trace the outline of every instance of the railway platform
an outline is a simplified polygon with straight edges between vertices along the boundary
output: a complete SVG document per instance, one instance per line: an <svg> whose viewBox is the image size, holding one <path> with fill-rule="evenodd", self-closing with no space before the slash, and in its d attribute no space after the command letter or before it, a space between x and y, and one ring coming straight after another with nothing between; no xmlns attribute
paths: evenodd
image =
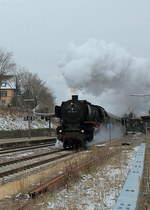
<svg viewBox="0 0 150 210"><path fill-rule="evenodd" d="M50 143L54 143L56 141L56 137L46 136L41 136L39 137L32 137L28 138L30 137L14 138L4 139L0 139L0 147L1 149L8 148L13 148L17 147L30 146L40 144Z"/></svg>

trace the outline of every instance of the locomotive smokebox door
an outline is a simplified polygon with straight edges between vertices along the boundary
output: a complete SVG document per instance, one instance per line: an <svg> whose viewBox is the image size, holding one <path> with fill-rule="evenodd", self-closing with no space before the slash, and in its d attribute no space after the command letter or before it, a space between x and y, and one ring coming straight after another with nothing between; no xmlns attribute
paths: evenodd
<svg viewBox="0 0 150 210"><path fill-rule="evenodd" d="M77 101L78 99L78 95L72 95L72 99L73 101Z"/></svg>

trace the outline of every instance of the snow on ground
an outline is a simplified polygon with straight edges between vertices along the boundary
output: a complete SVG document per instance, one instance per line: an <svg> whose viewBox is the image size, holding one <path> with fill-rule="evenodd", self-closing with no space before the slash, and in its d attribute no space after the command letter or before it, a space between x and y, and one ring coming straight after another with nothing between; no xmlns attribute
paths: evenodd
<svg viewBox="0 0 150 210"><path fill-rule="evenodd" d="M24 121L24 118L22 117L18 117L14 115L10 115L4 116L5 115L0 115L0 130L9 130L24 129L28 129L28 121ZM31 128L37 129L38 128L48 128L49 126L49 122L44 120L38 119L37 119L31 122Z"/></svg>
<svg viewBox="0 0 150 210"><path fill-rule="evenodd" d="M132 161L136 153L137 149L137 148L131 150L125 150L121 153L122 154L112 158L104 168L100 168L95 172L86 175L82 175L80 182L77 183L67 189L64 189L58 193L54 194L53 196L49 196L46 200L41 206L44 206L40 209L45 210L53 209L58 210L68 210L72 209L77 210L107 210L112 209L113 205L115 204L115 200L118 196L121 190L123 184L132 165Z"/></svg>

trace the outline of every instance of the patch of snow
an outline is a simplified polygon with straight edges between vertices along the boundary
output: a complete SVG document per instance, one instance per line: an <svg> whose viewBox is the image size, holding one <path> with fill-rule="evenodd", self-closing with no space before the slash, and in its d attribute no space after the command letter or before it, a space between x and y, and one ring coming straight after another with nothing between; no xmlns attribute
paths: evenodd
<svg viewBox="0 0 150 210"><path fill-rule="evenodd" d="M17 129L24 130L28 129L28 121L24 121L23 117L18 117L14 115L10 115L4 116L5 115L0 115L0 130L15 130ZM35 129L42 128L48 128L49 126L49 122L45 121L46 120L37 119L31 122L31 128Z"/></svg>
<svg viewBox="0 0 150 210"><path fill-rule="evenodd" d="M140 146L138 146L134 148L134 151L137 152Z"/></svg>
<svg viewBox="0 0 150 210"><path fill-rule="evenodd" d="M15 156L16 158L20 157L24 157L32 154L35 152L25 152L27 153L22 153Z"/></svg>
<svg viewBox="0 0 150 210"><path fill-rule="evenodd" d="M105 144L97 144L94 146L98 147L102 147L107 145Z"/></svg>
<svg viewBox="0 0 150 210"><path fill-rule="evenodd" d="M126 155L125 158L120 159L122 158L115 159L113 160L117 161L116 168L110 162L108 165L94 173L85 175L82 175L80 182L66 189L61 190L57 195L53 198L50 197L44 208L44 210L53 209L58 209L67 210L71 209L86 210L108 210L112 209L113 205L115 204L115 200L118 196L121 190L121 188L132 166L132 162L134 157L136 153L136 149L132 150L129 150L127 154L123 153L122 154L122 155Z"/></svg>

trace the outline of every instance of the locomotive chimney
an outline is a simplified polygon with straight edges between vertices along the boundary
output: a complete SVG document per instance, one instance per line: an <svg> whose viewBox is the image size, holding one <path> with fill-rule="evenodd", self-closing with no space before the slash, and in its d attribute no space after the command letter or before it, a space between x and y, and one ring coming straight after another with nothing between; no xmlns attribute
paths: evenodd
<svg viewBox="0 0 150 210"><path fill-rule="evenodd" d="M78 95L72 95L72 99L73 101L77 101L78 99Z"/></svg>

